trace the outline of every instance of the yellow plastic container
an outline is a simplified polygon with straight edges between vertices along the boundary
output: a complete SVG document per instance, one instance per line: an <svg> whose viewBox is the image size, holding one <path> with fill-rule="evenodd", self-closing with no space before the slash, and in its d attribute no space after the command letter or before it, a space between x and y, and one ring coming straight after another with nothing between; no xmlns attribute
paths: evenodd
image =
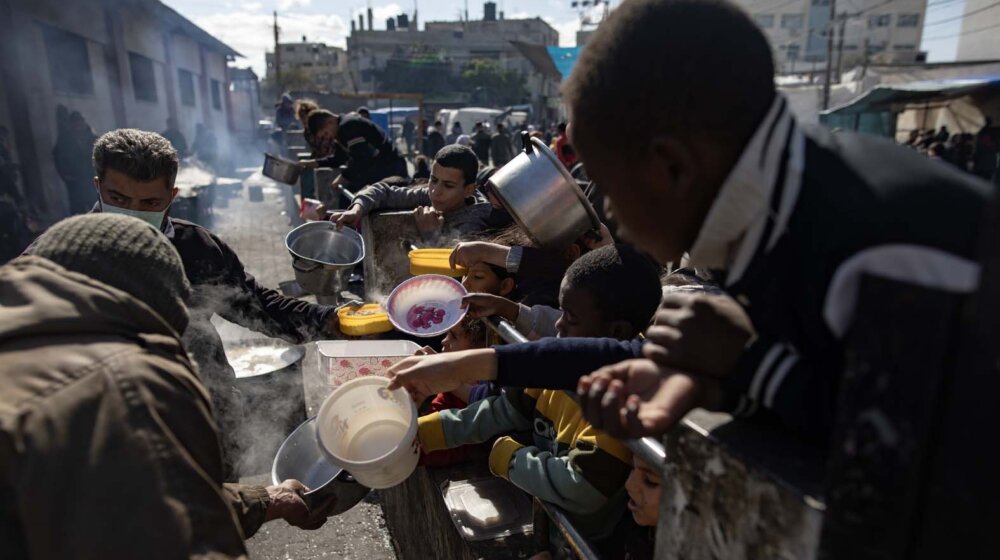
<svg viewBox="0 0 1000 560"><path fill-rule="evenodd" d="M457 278L466 275L466 269L459 267L455 269L451 268L449 260L453 250L451 249L415 249L408 253L410 264L410 271L411 275L416 276L430 274L437 274Z"/></svg>
<svg viewBox="0 0 1000 560"><path fill-rule="evenodd" d="M388 332L393 328L384 309L379 304L366 304L359 307L344 307L337 311L341 332L349 336L366 336Z"/></svg>

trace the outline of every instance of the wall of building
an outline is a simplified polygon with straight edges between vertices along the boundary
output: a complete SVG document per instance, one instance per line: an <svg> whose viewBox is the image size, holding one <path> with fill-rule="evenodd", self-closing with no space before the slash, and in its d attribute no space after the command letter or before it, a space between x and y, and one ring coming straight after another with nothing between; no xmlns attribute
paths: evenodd
<svg viewBox="0 0 1000 560"><path fill-rule="evenodd" d="M834 36L834 64L840 58L849 62L863 59L867 43L870 58L884 62L912 62L917 59L926 9L926 0L855 0L849 3L838 2L836 16L831 26L830 11L830 0L797 0L777 3L773 0L736 0L755 20L767 36L772 46L778 71L783 73L804 72L826 68L827 32L832 28L839 34L843 17L843 53L838 55L839 35Z"/></svg>
<svg viewBox="0 0 1000 560"><path fill-rule="evenodd" d="M164 31L177 23L160 22L139 4L121 3L114 0L33 0L33 2L10 2L11 28L4 30L15 36L14 40L4 42L2 55L10 60L15 82L3 84L4 89L16 89L24 100L30 125L20 139L29 141L37 158L34 185L26 185L36 202L51 220L64 215L67 209L65 186L55 170L52 153L57 138L56 107L62 104L69 112L78 111L98 135L118 127L133 127L156 131L165 130L167 117L174 113L170 98L175 98L178 121L190 145L197 123L212 122L219 140L220 154L224 154L228 144L225 97L228 93L225 53L203 46L186 36ZM58 51L46 38L49 29L55 29L82 45L80 63L75 66L87 87L68 92L56 87L49 55ZM129 52L151 60L155 82L155 100L136 99ZM192 71L196 104L191 108L180 103L176 66ZM219 82L220 109L211 108L210 80L207 91L198 82L202 74ZM9 111L9 94L0 99L0 122L13 129Z"/></svg>
<svg viewBox="0 0 1000 560"><path fill-rule="evenodd" d="M1000 32L1000 6L987 7L995 3L995 0L965 0L965 13L976 12L962 21L962 27L958 45L957 60L963 61L1000 59L1000 41L997 36Z"/></svg>

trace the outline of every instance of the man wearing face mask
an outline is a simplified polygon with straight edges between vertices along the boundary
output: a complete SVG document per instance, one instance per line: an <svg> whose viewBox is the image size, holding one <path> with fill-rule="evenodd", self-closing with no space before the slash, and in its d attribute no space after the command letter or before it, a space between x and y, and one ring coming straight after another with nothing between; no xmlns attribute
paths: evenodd
<svg viewBox="0 0 1000 560"><path fill-rule="evenodd" d="M164 233L180 254L193 293L190 305L191 321L183 337L186 348L199 365L200 373L211 395L222 437L227 480L235 477L235 461L239 453L237 434L242 420L241 402L233 384L235 375L224 354L222 342L210 319L213 313L252 330L296 344L317 338L340 337L334 307L315 304L283 296L280 292L259 285L230 247L211 232L195 224L168 216L168 209L178 191L174 186L178 165L177 153L169 142L159 134L131 129L119 129L104 134L95 143L93 157L96 174L94 181L100 199L93 211L132 216L149 223Z"/></svg>

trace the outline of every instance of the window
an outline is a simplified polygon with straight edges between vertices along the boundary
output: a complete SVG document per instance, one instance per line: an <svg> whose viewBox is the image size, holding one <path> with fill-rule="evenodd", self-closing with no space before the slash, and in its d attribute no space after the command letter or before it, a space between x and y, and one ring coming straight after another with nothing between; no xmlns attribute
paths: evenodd
<svg viewBox="0 0 1000 560"><path fill-rule="evenodd" d="M774 14L755 14L753 17L757 25L762 28L772 28L774 24Z"/></svg>
<svg viewBox="0 0 1000 560"><path fill-rule="evenodd" d="M45 25L41 25L52 86L55 93L82 95L94 95L93 82L89 60L89 54L87 42L84 38L78 35Z"/></svg>
<svg viewBox="0 0 1000 560"><path fill-rule="evenodd" d="M141 101L157 102L157 97L156 82L153 61L144 56L132 52L128 53L135 99Z"/></svg>
<svg viewBox="0 0 1000 560"><path fill-rule="evenodd" d="M897 27L918 27L920 19L920 14L899 14L897 17Z"/></svg>
<svg viewBox="0 0 1000 560"><path fill-rule="evenodd" d="M811 2L812 6L821 7L829 7L831 2L831 0L812 0Z"/></svg>
<svg viewBox="0 0 1000 560"><path fill-rule="evenodd" d="M193 75L190 71L179 69L178 72L179 90L182 104L186 106L195 106L195 92Z"/></svg>
<svg viewBox="0 0 1000 560"><path fill-rule="evenodd" d="M783 14L781 17L781 28L791 30L801 30L803 26L803 15L799 14Z"/></svg>
<svg viewBox="0 0 1000 560"><path fill-rule="evenodd" d="M793 45L788 45L787 50L787 58L790 60L798 60L799 56L800 49L799 45Z"/></svg>
<svg viewBox="0 0 1000 560"><path fill-rule="evenodd" d="M891 20L891 16L888 14L878 14L869 16L868 25L869 28L874 28L889 27Z"/></svg>
<svg viewBox="0 0 1000 560"><path fill-rule="evenodd" d="M214 109L222 111L221 90L221 85L219 81L212 79L211 82L211 88L212 104Z"/></svg>
<svg viewBox="0 0 1000 560"><path fill-rule="evenodd" d="M916 49L916 45L912 44L898 44L893 46L894 51L895 50L901 51L908 50L914 50Z"/></svg>

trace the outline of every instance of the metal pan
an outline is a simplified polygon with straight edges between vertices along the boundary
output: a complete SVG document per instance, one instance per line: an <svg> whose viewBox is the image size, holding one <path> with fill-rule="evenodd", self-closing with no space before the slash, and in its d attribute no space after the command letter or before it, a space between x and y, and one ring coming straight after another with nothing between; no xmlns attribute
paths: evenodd
<svg viewBox="0 0 1000 560"><path fill-rule="evenodd" d="M292 185L296 184L303 169L301 165L295 162L269 154L265 154L265 159L262 174L276 181Z"/></svg>

